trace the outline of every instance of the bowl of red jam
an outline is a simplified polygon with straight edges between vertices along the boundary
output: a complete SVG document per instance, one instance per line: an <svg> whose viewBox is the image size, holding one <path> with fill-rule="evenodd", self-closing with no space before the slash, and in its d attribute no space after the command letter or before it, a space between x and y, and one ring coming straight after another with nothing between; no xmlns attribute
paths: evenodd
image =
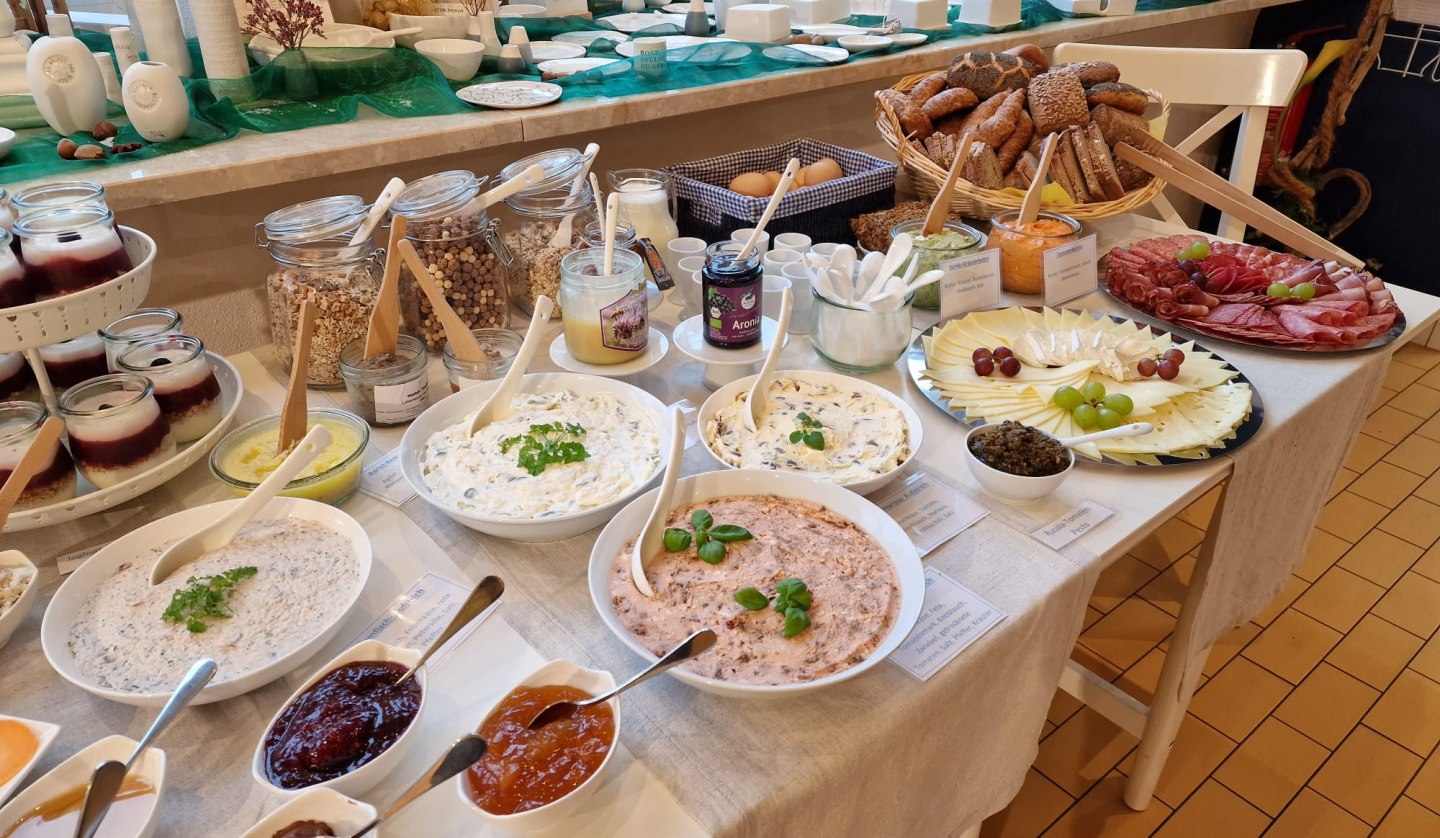
<svg viewBox="0 0 1440 838"><path fill-rule="evenodd" d="M426 702L425 670L421 669L403 684L395 683L419 658L421 653L371 640L356 644L326 664L286 701L266 727L252 759L252 775L260 785L281 795L293 796L314 788L328 788L351 797L360 797L395 770L411 743Z"/></svg>
<svg viewBox="0 0 1440 838"><path fill-rule="evenodd" d="M601 785L601 778L611 764L620 733L620 714L616 700L578 710L533 732L527 725L540 710L555 701L585 699L615 688L614 678L607 672L585 669L567 661L553 661L532 672L488 710L476 732L489 743L486 756L456 777L459 798L484 822L505 832L523 834L548 830L575 812Z"/></svg>

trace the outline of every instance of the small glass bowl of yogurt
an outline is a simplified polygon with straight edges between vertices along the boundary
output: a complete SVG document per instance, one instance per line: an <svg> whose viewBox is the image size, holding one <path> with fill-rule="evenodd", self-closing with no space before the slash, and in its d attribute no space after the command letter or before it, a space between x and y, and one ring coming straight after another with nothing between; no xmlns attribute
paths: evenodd
<svg viewBox="0 0 1440 838"><path fill-rule="evenodd" d="M1082 227L1076 219L1059 213L1041 211L1036 220L1028 224L1019 224L1019 210L1009 210L998 214L991 219L990 244L998 248L1000 255L1002 287L1005 291L1024 294L1040 294L1044 292L1044 253L1080 238Z"/></svg>
<svg viewBox="0 0 1440 838"><path fill-rule="evenodd" d="M342 410L316 408L308 411L307 428L322 424L330 431L332 439L328 447L279 493L283 496L302 498L337 505L349 498L359 485L362 471L363 454L370 440L370 428L366 422L353 414ZM249 495L284 459L276 456L280 418L278 414L250 422L232 431L224 437L211 453L209 463L212 473L238 496Z"/></svg>

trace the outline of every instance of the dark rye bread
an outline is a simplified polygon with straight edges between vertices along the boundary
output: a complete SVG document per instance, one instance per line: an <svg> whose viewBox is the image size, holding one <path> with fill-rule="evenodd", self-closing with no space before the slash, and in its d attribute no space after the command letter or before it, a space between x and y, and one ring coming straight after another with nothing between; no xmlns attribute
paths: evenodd
<svg viewBox="0 0 1440 838"><path fill-rule="evenodd" d="M1089 113L1089 121L1097 126L1107 142L1112 145L1124 142L1133 137L1149 136L1149 122L1142 117L1102 104L1092 107Z"/></svg>
<svg viewBox="0 0 1440 838"><path fill-rule="evenodd" d="M971 147L962 165L961 176L978 187L997 190L1002 188L1004 175L994 150L982 142L972 141Z"/></svg>
<svg viewBox="0 0 1440 838"><path fill-rule="evenodd" d="M1089 203L1091 198L1080 170L1080 165L1068 131L1057 135L1057 146L1052 158L1051 171L1052 176L1076 203Z"/></svg>
<svg viewBox="0 0 1440 838"><path fill-rule="evenodd" d="M1124 197L1126 190L1121 182L1108 146L1098 127L1091 123L1084 130L1086 141L1085 150L1095 171L1102 192L1106 200L1118 200Z"/></svg>

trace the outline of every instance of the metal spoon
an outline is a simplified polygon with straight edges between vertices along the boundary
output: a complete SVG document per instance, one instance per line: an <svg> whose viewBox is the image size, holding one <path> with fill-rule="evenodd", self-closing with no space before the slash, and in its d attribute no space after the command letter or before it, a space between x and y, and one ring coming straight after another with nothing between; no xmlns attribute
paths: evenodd
<svg viewBox="0 0 1440 838"><path fill-rule="evenodd" d="M700 630L688 637L667 654L625 683L602 695L578 701L557 701L543 708L530 722L527 727L532 730L571 715L578 709L602 703L670 668L695 657L712 647L717 641L717 635L709 628Z"/></svg>
<svg viewBox="0 0 1440 838"><path fill-rule="evenodd" d="M469 734L459 740L415 783L378 816L358 831L352 834L351 838L359 838L375 829L382 821L391 818L401 810L433 788L446 782L478 761L485 755L488 746L484 739L475 734Z"/></svg>
<svg viewBox="0 0 1440 838"><path fill-rule="evenodd" d="M546 295L540 295L536 299L531 321L521 345L508 372L491 396L475 414L469 425L468 434L473 435L486 425L510 415L512 411L511 403L531 362L538 350L553 307L553 302Z"/></svg>
<svg viewBox="0 0 1440 838"><path fill-rule="evenodd" d="M777 324L776 338L768 352L765 360L749 391L744 419L746 427L751 433L757 432L759 424L765 413L768 399L768 394L778 360L785 343L783 339L790 321L793 307L793 298L791 289L787 286L782 293L782 301Z"/></svg>
<svg viewBox="0 0 1440 838"><path fill-rule="evenodd" d="M491 575L485 577L474 589L442 632L428 647L417 662L397 680L396 685L402 684L412 676L440 648L451 638L493 604L504 593L504 582L498 577Z"/></svg>
<svg viewBox="0 0 1440 838"><path fill-rule="evenodd" d="M650 514L632 550L631 559L632 582L640 593L649 599L655 595L646 577L645 569L647 557L657 555L663 543L664 526L673 502L674 489L681 470L685 438L685 423L682 411L677 407L671 406L672 440L665 471Z"/></svg>
<svg viewBox="0 0 1440 838"><path fill-rule="evenodd" d="M214 677L217 667L215 662L207 658L193 664L138 744L130 759L123 764L115 760L108 760L97 766L91 778L76 829L76 838L92 838L95 834L119 791L129 771L158 736L180 713L185 707Z"/></svg>
<svg viewBox="0 0 1440 838"><path fill-rule="evenodd" d="M1139 436L1151 433L1155 429L1152 424L1145 422L1136 422L1110 429L1074 437L1062 438L1056 438L1065 448L1071 448L1080 444L1108 439L1131 436Z"/></svg>

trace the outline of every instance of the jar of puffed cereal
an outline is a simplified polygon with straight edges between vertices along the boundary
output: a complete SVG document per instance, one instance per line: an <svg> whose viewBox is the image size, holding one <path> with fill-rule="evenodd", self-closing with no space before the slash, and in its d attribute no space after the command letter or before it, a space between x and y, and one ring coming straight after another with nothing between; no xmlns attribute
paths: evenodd
<svg viewBox="0 0 1440 838"><path fill-rule="evenodd" d="M594 196L588 182L583 181L572 195L571 189L583 168L584 156L574 148L561 148L539 153L514 162L500 172L499 179L503 182L518 176L533 165L539 165L544 170L540 182L507 198L505 202L509 217L504 220L504 242L516 261L511 290L514 303L526 313L533 313L536 296L544 294L557 304L554 315L559 316L560 260L579 245L585 225L595 220ZM557 241L557 233L567 216L573 216L569 235Z"/></svg>
<svg viewBox="0 0 1440 838"><path fill-rule="evenodd" d="M369 209L360 196L337 196L297 204L271 213L256 228L257 245L268 250L276 266L265 282L276 359L288 370L291 364L296 327L303 302L309 298L317 310L311 344L307 380L310 386L331 388L343 385L339 364L341 349L366 335L378 288L378 277L383 269L383 250L369 241L351 247L349 240Z"/></svg>

